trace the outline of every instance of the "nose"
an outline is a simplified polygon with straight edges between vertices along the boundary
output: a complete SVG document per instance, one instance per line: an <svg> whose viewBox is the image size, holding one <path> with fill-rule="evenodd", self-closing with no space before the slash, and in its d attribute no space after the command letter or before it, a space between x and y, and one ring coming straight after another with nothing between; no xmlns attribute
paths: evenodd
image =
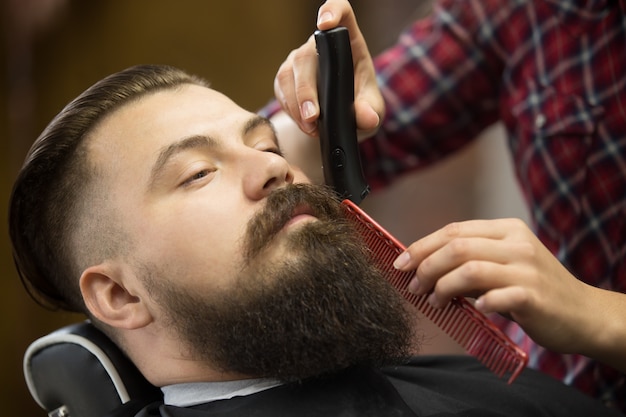
<svg viewBox="0 0 626 417"><path fill-rule="evenodd" d="M284 158L277 154L272 152L266 152L255 150L250 150L250 155L243 163L243 168L245 173L243 177L243 189L247 197L253 200L259 200L264 198L275 189L293 183L295 175L293 169Z"/></svg>

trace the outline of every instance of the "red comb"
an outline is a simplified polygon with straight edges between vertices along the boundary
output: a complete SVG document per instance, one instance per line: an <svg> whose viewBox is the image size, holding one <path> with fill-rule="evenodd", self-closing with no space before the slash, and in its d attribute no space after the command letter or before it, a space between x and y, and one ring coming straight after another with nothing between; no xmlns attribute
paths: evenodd
<svg viewBox="0 0 626 417"><path fill-rule="evenodd" d="M445 307L440 309L432 307L427 301L427 295L417 296L405 290L415 273L398 271L392 265L397 256L406 249L403 245L351 201L346 199L342 203L350 219L354 220L355 225L367 244L373 256L373 260L389 282L399 291L401 295L468 352L475 357L499 377L508 376L508 384L512 383L527 364L527 355L487 318L477 310L465 298L455 298Z"/></svg>

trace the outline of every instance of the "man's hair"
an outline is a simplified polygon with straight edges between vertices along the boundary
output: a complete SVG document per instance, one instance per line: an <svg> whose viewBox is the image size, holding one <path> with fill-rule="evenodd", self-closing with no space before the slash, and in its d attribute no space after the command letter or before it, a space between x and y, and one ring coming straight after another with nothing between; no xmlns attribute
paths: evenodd
<svg viewBox="0 0 626 417"><path fill-rule="evenodd" d="M78 279L85 262L84 256L94 258L112 255L122 250L115 242L119 231L110 223L111 217L98 218L97 213L104 210L96 204L94 198L98 193L93 190L97 171L88 158L85 140L103 118L126 104L150 93L189 84L208 86L206 81L176 68L165 66L143 65L129 68L109 76L96 83L67 105L50 123L33 144L14 184L9 207L9 230L13 248L13 258L22 282L31 296L39 303L48 307L87 313L79 288ZM77 231L86 228L91 231L101 231L105 235L86 237L91 234ZM107 195L97 197L106 202Z"/></svg>

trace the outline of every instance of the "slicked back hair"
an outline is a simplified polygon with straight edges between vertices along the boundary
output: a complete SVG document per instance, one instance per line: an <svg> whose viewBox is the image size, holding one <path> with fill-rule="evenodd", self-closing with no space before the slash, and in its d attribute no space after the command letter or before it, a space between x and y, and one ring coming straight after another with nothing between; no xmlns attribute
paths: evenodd
<svg viewBox="0 0 626 417"><path fill-rule="evenodd" d="M208 86L206 81L174 67L155 65L140 65L112 74L93 85L72 101L53 119L32 146L14 184L9 205L9 232L13 247L13 258L22 282L31 296L39 303L50 308L87 313L79 288L80 261L77 248L76 233L82 222L99 220L88 218L91 210L97 211L88 197L97 172L90 165L84 140L104 117L126 104L153 92L175 88L188 84ZM110 255L117 245L105 243L116 240L114 236L94 236L92 242L84 242L88 250L100 250L103 254ZM116 234L114 227L109 233Z"/></svg>

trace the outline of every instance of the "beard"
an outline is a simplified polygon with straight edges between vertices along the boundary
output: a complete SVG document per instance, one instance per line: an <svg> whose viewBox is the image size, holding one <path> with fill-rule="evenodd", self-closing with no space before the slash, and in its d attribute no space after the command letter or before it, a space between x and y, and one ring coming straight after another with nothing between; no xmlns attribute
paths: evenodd
<svg viewBox="0 0 626 417"><path fill-rule="evenodd" d="M292 185L275 191L267 198L267 205L249 223L244 243L246 263L230 288L216 291L208 295L195 293L180 286L160 285L164 280L150 279L149 286L154 297L163 307L169 320L167 324L173 326L192 359L202 361L221 371L235 372L255 377L273 377L287 382L329 374L356 365L384 366L399 363L408 357L413 346L413 321L404 301L371 263L367 249L331 191L323 187L307 185ZM283 228L298 207L306 206L317 219L281 234ZM279 244L288 248L280 257L267 255Z"/></svg>

